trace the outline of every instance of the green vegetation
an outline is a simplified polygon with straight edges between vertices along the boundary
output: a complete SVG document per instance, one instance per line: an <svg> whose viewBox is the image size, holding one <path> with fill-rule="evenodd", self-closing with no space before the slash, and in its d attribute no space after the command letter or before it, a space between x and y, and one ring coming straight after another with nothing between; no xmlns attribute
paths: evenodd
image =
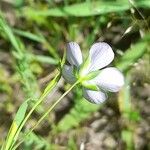
<svg viewBox="0 0 150 150"><path fill-rule="evenodd" d="M29 0L24 1L22 0L11 1L2 0L0 3L0 125L0 148L3 150L12 150L19 149L28 150L32 149L39 150L59 150L63 149L74 150L85 148L94 150L101 149L125 149L129 150L150 149L150 142L148 118L149 113L150 67L150 20L149 16L150 12L150 0L101 0L97 1L87 0L52 0L43 1ZM125 79L125 85L119 93L110 94L109 98L104 104L96 105L90 103L83 98L81 88L77 86L78 82L71 86L64 81L61 77L61 69L66 60L66 44L70 41L78 42L81 47L85 56L87 56L91 45L98 41L104 41L111 45L115 54L115 58L112 64L124 73ZM57 107L53 108L57 103Z"/></svg>

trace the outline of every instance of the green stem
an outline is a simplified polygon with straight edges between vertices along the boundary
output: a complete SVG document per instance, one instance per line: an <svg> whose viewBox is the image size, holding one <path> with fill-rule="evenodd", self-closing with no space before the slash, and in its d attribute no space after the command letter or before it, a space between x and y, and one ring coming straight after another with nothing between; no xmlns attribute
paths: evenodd
<svg viewBox="0 0 150 150"><path fill-rule="evenodd" d="M24 125L29 118L33 112L37 107L38 106L42 103L44 99L48 94L50 90L54 88L55 84L56 83L52 83L52 86L51 87L47 89L48 88L45 89L43 94L41 95L39 99L32 108L24 119L21 124L18 128L14 136L13 140L14 140L11 144L9 148L7 148L7 150L11 150L11 149L14 145L18 136L22 129ZM60 74L61 73L58 73L53 80L55 82L56 79L59 78Z"/></svg>
<svg viewBox="0 0 150 150"><path fill-rule="evenodd" d="M68 93L80 82L78 81L76 81L62 96L50 107L38 121L32 128L29 132L25 134L23 139L15 146L14 147L12 150L14 150L24 141L26 136L27 136L40 124L43 120L53 109Z"/></svg>

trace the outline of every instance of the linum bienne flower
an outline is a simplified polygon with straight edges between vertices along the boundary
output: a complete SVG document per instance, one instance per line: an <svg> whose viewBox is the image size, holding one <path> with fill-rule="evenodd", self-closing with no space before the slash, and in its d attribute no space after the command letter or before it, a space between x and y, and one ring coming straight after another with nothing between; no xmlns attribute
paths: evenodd
<svg viewBox="0 0 150 150"><path fill-rule="evenodd" d="M117 92L120 90L124 83L124 79L123 75L118 69L114 67L110 67L104 68L105 67L111 63L114 58L114 53L112 49L107 43L103 42L99 42L92 45L90 49L88 57L84 60L83 59L82 54L80 48L78 44L74 42L71 42L67 44L67 48L66 57L70 65L64 65L62 70L62 74L67 83L73 84L78 80L82 88L84 98L88 100L89 102L98 104L104 102L107 98L107 92Z"/></svg>

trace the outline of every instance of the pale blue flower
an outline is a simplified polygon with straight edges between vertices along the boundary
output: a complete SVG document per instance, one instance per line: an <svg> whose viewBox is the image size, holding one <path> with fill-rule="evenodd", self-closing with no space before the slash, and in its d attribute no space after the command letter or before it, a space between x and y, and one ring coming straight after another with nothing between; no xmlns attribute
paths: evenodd
<svg viewBox="0 0 150 150"><path fill-rule="evenodd" d="M106 43L102 42L94 43L90 49L88 58L84 61L83 60L82 54L80 48L78 44L74 42L70 42L67 46L67 61L68 61L70 65L64 65L62 70L62 74L64 78L68 83L72 84L79 80L81 85L82 85L83 94L84 98L88 100L89 102L96 103L96 104L101 103L107 99L107 92L118 92L124 84L124 79L123 75L117 68L113 67L104 68L112 62L114 58L114 52L113 52L111 47Z"/></svg>

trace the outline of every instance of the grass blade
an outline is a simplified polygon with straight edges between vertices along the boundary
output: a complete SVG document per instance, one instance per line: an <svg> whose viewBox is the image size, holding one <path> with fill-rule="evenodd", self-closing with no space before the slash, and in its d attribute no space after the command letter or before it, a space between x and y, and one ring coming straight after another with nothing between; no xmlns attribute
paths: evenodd
<svg viewBox="0 0 150 150"><path fill-rule="evenodd" d="M73 4L73 5L56 8L54 8L47 10L36 10L30 7L28 7L24 8L22 12L25 13L22 15L25 15L29 17L38 16L44 16L61 17L72 16L81 17L92 16L96 15L100 15L112 12L121 12L130 9L131 7L130 3L126 0L123 0L119 1L108 1L102 2L104 1L85 2L77 4ZM140 0L135 2L136 7L150 8L150 1L148 0Z"/></svg>

